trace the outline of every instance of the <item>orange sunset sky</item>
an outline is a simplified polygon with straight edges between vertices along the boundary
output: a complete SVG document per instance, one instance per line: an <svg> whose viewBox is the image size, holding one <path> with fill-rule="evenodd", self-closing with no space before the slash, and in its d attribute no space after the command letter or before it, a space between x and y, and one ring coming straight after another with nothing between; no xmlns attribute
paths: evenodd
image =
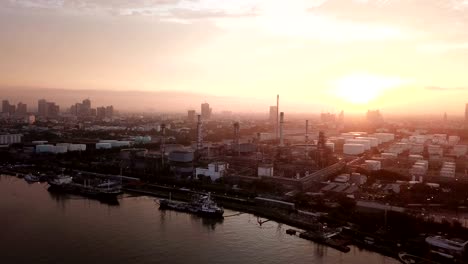
<svg viewBox="0 0 468 264"><path fill-rule="evenodd" d="M468 99L468 1L462 0L263 0L1 0L0 5L0 87L47 87L51 88L141 91L178 91L247 98L261 101L257 110L266 111L267 105L275 103L275 97L278 92L286 105L299 112L302 106L319 102L323 110L357 112L380 108L388 112L442 113L462 115Z"/></svg>

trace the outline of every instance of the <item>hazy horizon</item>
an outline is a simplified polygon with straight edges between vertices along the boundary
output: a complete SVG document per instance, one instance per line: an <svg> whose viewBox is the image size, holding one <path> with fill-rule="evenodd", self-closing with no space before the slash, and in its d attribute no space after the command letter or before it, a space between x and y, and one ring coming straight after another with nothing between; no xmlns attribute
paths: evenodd
<svg viewBox="0 0 468 264"><path fill-rule="evenodd" d="M222 114L223 111L231 111L235 114L251 114L268 116L269 107L276 104L276 94L267 100L259 100L255 98L245 98L230 96L218 96L193 92L175 91L128 91L90 90L47 88L13 87L2 87L2 95L0 100L9 100L10 104L26 103L30 112L37 110L38 100L43 99L57 103L61 107L60 112L66 112L74 103L80 103L85 99L91 99L93 109L100 106L113 105L117 111L132 113L172 113L186 114L186 110L194 110L200 114L200 105L205 102L209 103L215 115ZM309 115L318 115L322 113L332 113L338 115L341 110L345 112L346 117L363 118L368 110L380 110L384 117L425 117L432 118L443 117L444 112L411 113L403 111L390 111L384 108L368 109L361 111L349 111L325 106L321 108L319 104L297 105L293 102L287 102L280 94L280 111L285 112L286 116ZM457 111L453 113L447 112L449 118L463 118L464 112Z"/></svg>
<svg viewBox="0 0 468 264"><path fill-rule="evenodd" d="M109 92L108 98L101 94L94 99L97 104L111 104L122 110L183 111L189 109L198 109L201 102L208 101L216 111L230 110L237 112L267 112L270 105L275 105L276 94L280 94L282 109L286 112L332 112L363 113L369 109L379 109L390 114L440 115L446 112L452 116L462 116L468 99L468 86L466 78L468 55L468 22L466 1L416 0L412 1L370 0L341 1L337 0L298 0L287 2L272 0L213 1L209 0L56 0L9 0L0 2L0 32L4 37L0 43L3 56L0 62L0 82L1 98L16 101L32 101L32 94L16 87L28 87L27 91L35 91L46 99L62 98L61 106L66 107L87 97L89 91ZM123 93L174 93L175 98L151 98L136 95L119 99ZM70 95L43 94L44 87L70 91Z"/></svg>

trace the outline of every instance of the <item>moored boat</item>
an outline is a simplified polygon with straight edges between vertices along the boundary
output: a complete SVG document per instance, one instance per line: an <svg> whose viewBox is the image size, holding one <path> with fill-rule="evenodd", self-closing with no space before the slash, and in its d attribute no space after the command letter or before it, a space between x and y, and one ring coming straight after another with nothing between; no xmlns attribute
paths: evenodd
<svg viewBox="0 0 468 264"><path fill-rule="evenodd" d="M23 178L29 183L39 182L40 180L40 178L39 177L32 174L28 174Z"/></svg>
<svg viewBox="0 0 468 264"><path fill-rule="evenodd" d="M224 211L222 207L218 206L211 198L211 196L209 193L205 195L196 195L192 197L192 201L188 203L186 202L174 201L170 199L162 199L159 201L160 209L169 209L196 214L203 216L217 218L223 218Z"/></svg>

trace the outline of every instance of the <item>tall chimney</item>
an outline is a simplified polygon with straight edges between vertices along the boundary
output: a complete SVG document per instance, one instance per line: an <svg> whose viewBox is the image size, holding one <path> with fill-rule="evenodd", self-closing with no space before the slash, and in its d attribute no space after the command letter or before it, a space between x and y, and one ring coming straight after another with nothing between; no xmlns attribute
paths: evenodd
<svg viewBox="0 0 468 264"><path fill-rule="evenodd" d="M277 106L276 110L277 108L276 117L276 139L280 138L279 137L279 119L278 121L279 115L279 94L277 94Z"/></svg>
<svg viewBox="0 0 468 264"><path fill-rule="evenodd" d="M165 149L165 138L166 126L163 122L160 127L161 127L162 136L161 141L161 162L163 167L164 167Z"/></svg>
<svg viewBox="0 0 468 264"><path fill-rule="evenodd" d="M279 128L280 138L280 146L284 146L284 134L283 136L284 130L284 114L282 111L280 114L280 124Z"/></svg>
<svg viewBox="0 0 468 264"><path fill-rule="evenodd" d="M201 115L198 115L197 130L197 151L200 151L202 149L203 145L202 140L203 140L202 131L202 126Z"/></svg>
<svg viewBox="0 0 468 264"><path fill-rule="evenodd" d="M240 147L239 143L240 131L240 124L237 122L235 122L234 125L234 147L237 148L238 156L240 156Z"/></svg>
<svg viewBox="0 0 468 264"><path fill-rule="evenodd" d="M308 126L309 128L308 120L306 120L305 127L305 143L308 143L309 142L308 133Z"/></svg>

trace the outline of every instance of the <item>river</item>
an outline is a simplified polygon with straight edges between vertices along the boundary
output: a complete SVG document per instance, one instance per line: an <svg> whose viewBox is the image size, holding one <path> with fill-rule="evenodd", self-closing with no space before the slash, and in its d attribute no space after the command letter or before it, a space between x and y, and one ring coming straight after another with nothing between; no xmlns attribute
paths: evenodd
<svg viewBox="0 0 468 264"><path fill-rule="evenodd" d="M123 195L116 206L77 196L49 194L46 183L29 184L22 179L11 176L0 176L0 225L3 229L0 238L0 251L1 263L113 263L181 263L266 263L271 264L280 263L399 263L398 261L378 254L352 247L348 254L284 233L288 226L271 221L260 226L254 215L225 210L225 219L221 222L215 222L192 215L170 211L160 211L153 197Z"/></svg>

